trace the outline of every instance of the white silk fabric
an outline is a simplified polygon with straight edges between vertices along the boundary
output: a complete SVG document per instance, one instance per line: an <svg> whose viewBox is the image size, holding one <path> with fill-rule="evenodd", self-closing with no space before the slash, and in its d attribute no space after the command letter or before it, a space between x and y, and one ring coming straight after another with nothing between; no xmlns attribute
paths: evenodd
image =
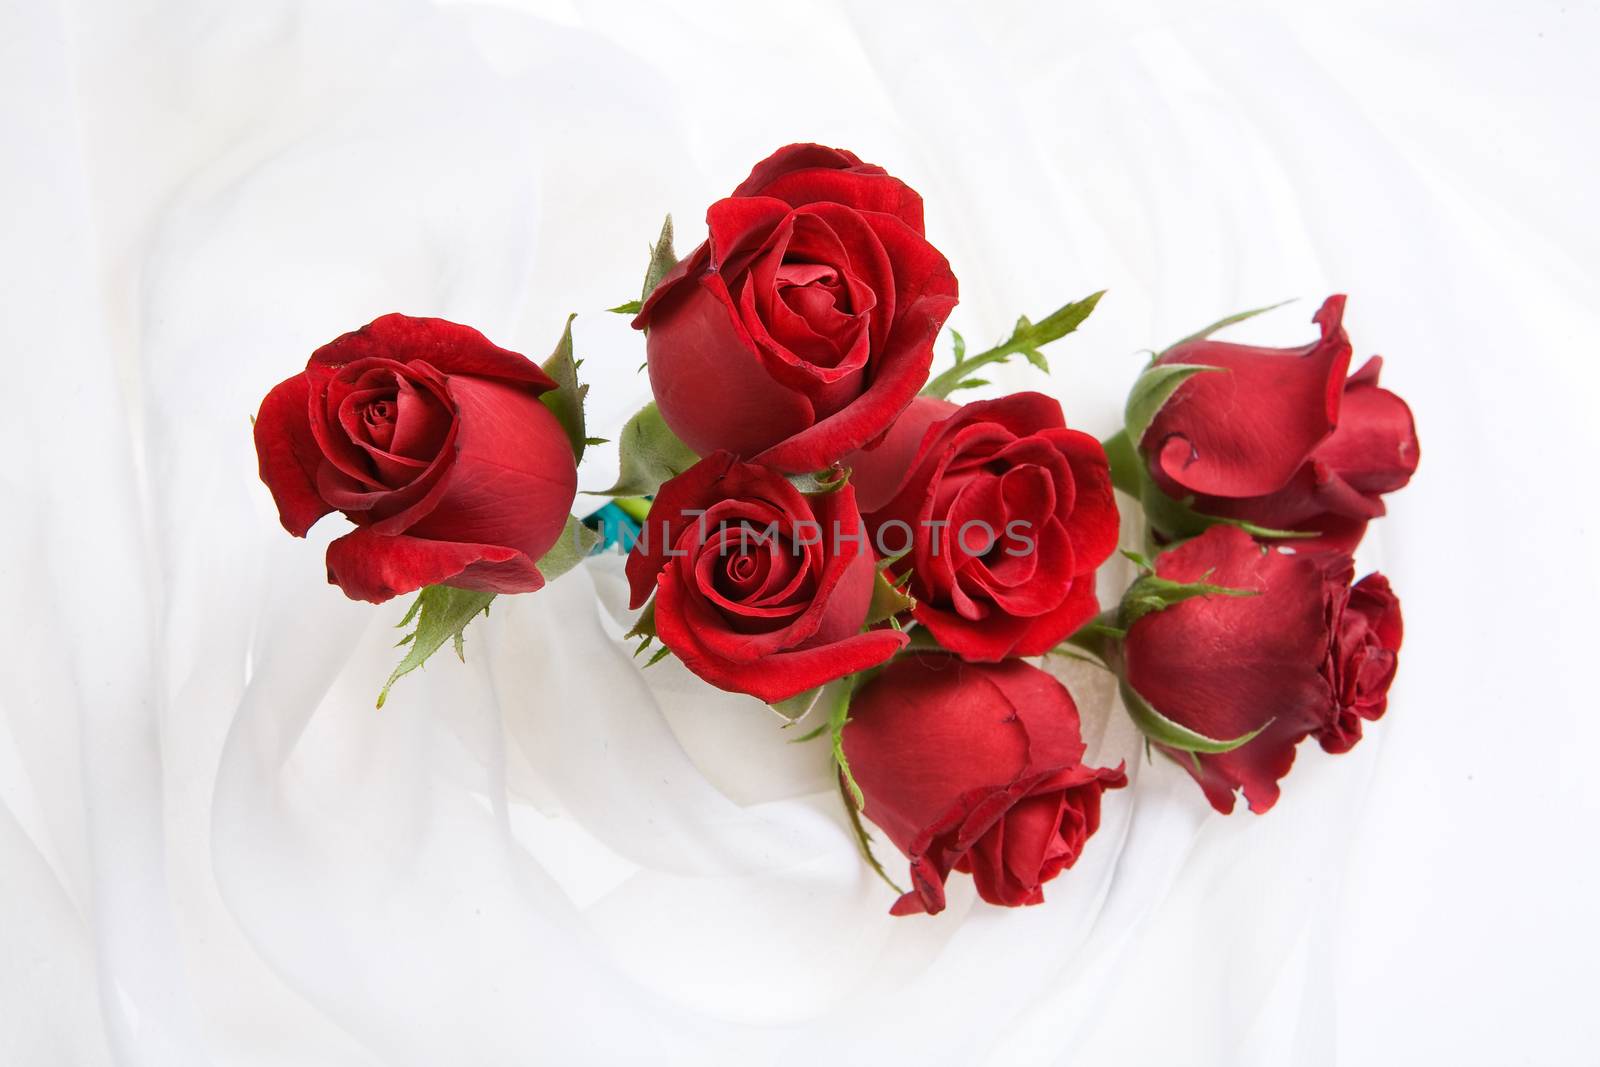
<svg viewBox="0 0 1600 1067"><path fill-rule="evenodd" d="M1594 658L1597 273L1594 5L1362 2L1312 10L1260 3L912 4L429 4L414 0L26 0L0 12L7 224L0 266L5 407L0 429L0 1064L388 1065L578 1063L1260 1064L1580 1062L1600 1043L1594 991ZM646 670L630 654L619 560L598 558L536 595L502 599L468 631L465 664L444 653L374 710L404 605L353 605L324 583L322 549L343 523L330 516L303 542L284 535L256 474L248 421L263 394L332 336L392 310L469 322L501 344L542 358L573 310L593 433L611 438L647 394L640 337L603 309L634 296L661 215L673 211L687 248L706 208L774 147L797 139L847 146L913 184L962 287L952 324L976 345L1099 287L1110 292L1082 331L1048 350L1055 373L1000 368L993 388L1049 391L1078 428L1110 433L1142 353L1236 309L1301 298L1233 335L1298 344L1321 297L1347 290L1357 358L1378 351L1421 426L1422 468L1362 549L1403 596L1408 634L1388 717L1342 758L1305 747L1272 813L1219 818L1174 764L1147 760L1102 675L1063 662L1098 760L1127 762L1132 788L1108 796L1103 829L1036 909L992 910L956 875L945 915L891 920L892 893L861 865L829 778L825 744L796 744L756 702L711 691L669 660ZM615 447L593 448L580 485L605 484Z"/></svg>

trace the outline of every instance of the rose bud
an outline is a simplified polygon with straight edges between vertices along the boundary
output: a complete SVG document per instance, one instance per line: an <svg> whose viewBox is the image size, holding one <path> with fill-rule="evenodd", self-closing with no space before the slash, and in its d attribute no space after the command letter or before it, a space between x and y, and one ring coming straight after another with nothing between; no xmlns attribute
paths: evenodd
<svg viewBox="0 0 1600 1067"><path fill-rule="evenodd" d="M794 473L820 470L884 432L924 384L931 364L933 340L957 299L957 284L945 259L923 236L921 199L903 183L847 152L813 145L791 145L759 164L733 195L708 210L709 239L677 265L650 294L633 325L648 330L647 357L653 394L666 425L699 455L722 449Z"/></svg>
<svg viewBox="0 0 1600 1067"><path fill-rule="evenodd" d="M1297 349L1272 349L1199 339L1181 343L1161 354L1148 374L1168 365L1214 367L1184 378L1148 424L1138 443L1152 479L1161 492L1203 516L1240 520L1265 528L1315 533L1317 538L1295 541L1299 550L1353 551L1369 521L1385 513L1382 496L1405 486L1418 465L1419 449L1411 412L1402 399L1377 385L1382 360L1375 356L1346 381L1352 348L1341 324L1345 296L1330 296L1314 318L1322 331L1319 340ZM1163 534L1182 536L1199 531L1163 528L1161 508L1150 517Z"/></svg>
<svg viewBox="0 0 1600 1067"><path fill-rule="evenodd" d="M1162 745L1199 783L1213 807L1226 814L1233 810L1235 789L1242 789L1252 812L1265 813L1279 797L1279 782L1292 767L1296 744L1312 735L1330 752L1345 752L1361 737L1361 722L1382 716L1402 637L1400 606L1382 575L1372 574L1350 588L1354 564L1346 554L1296 554L1261 546L1236 527L1220 526L1159 556L1154 578L1179 585L1201 583L1251 595L1199 595L1139 616L1129 627L1120 653L1131 711L1153 740L1174 739L1172 727L1215 741L1251 738L1227 751L1196 751L1181 742ZM1137 581L1128 596L1138 597Z"/></svg>
<svg viewBox="0 0 1600 1067"><path fill-rule="evenodd" d="M1041 394L1026 392L961 406L923 396L917 399L879 444L846 457L864 501L877 505L867 516L876 550L896 560L889 569L897 579L909 572L914 616L945 648L975 662L1046 653L1097 613L1094 572L1117 546L1118 518L1104 448L1091 436L1066 428L1059 402Z"/></svg>
<svg viewBox="0 0 1600 1067"><path fill-rule="evenodd" d="M497 347L472 328L437 319L389 314L316 350L304 371L275 387L264 400L253 429L261 473L288 532L301 537L322 516L338 509L358 527L328 545L328 578L352 598L378 603L434 583L498 593L532 592L544 584L536 563L561 535L576 491L576 465L565 431L538 397L557 386L539 367L521 355Z"/></svg>
<svg viewBox="0 0 1600 1067"><path fill-rule="evenodd" d="M1127 785L1124 769L1085 767L1078 711L1068 690L1051 675L1018 659L995 664L970 664L940 652L900 656L854 695L841 739L849 769L864 798L864 812L909 859L912 888L892 905L893 914L937 913L945 907L945 882L951 869L972 874L980 897L991 904L1015 906L1041 903L1043 884L1074 864L1099 824L1102 791Z"/></svg>
<svg viewBox="0 0 1600 1067"><path fill-rule="evenodd" d="M655 594L653 618L656 636L693 672L716 687L776 703L843 676L881 664L907 643L906 635L891 629L862 632L872 599L876 570L851 488L846 485L809 496L774 471L718 451L660 487L626 565L633 608L640 608Z"/></svg>

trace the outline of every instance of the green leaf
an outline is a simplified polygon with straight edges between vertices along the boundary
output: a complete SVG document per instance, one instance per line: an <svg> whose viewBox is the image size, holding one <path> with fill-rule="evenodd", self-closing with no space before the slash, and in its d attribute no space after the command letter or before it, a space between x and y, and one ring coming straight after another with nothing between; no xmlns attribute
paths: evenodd
<svg viewBox="0 0 1600 1067"><path fill-rule="evenodd" d="M950 331L952 339L955 364L960 364L965 359L966 351L966 344L963 337L959 332L952 328Z"/></svg>
<svg viewBox="0 0 1600 1067"><path fill-rule="evenodd" d="M875 573L872 595L864 625L872 626L892 619L904 612L911 610L915 601L895 585L889 578L884 569L878 568Z"/></svg>
<svg viewBox="0 0 1600 1067"><path fill-rule="evenodd" d="M1020 352L1035 366L1048 372L1048 363L1038 349L1074 331L1092 312L1103 294L1103 290L1080 300L1063 305L1037 323L1025 316L1019 317L1011 335L1006 341L976 356L966 357L964 340L957 345L958 357L954 366L932 379L923 390L923 395L945 398L955 391L988 384L985 380L968 377L969 373L981 365L1004 362Z"/></svg>
<svg viewBox="0 0 1600 1067"><path fill-rule="evenodd" d="M401 629L415 621L415 630L400 642L409 646L407 653L388 678L377 699L377 707L383 707L391 688L401 677L420 667L448 640L452 641L458 654L464 657L463 630L479 613L486 613L495 594L454 588L443 584L424 587L400 624Z"/></svg>
<svg viewBox="0 0 1600 1067"><path fill-rule="evenodd" d="M1148 573L1135 581L1124 594L1118 614L1118 625L1125 632L1140 619L1153 612L1160 611L1193 598L1214 596L1247 597L1259 595L1259 590L1233 588L1203 582L1177 582Z"/></svg>
<svg viewBox="0 0 1600 1067"><path fill-rule="evenodd" d="M1124 416L1125 431L1130 442L1136 445L1142 444L1143 437L1158 413L1182 383L1198 373L1217 371L1226 372L1224 368L1195 364L1166 364L1150 366L1140 374L1131 390L1126 404Z"/></svg>
<svg viewBox="0 0 1600 1067"><path fill-rule="evenodd" d="M1186 343L1204 339L1221 329L1276 309L1292 302L1296 298L1290 298L1273 304L1232 314L1223 318L1196 332L1185 337L1169 346L1166 351Z"/></svg>
<svg viewBox="0 0 1600 1067"><path fill-rule="evenodd" d="M657 241L650 249L650 257L641 293L641 302L646 301L660 282L678 262L673 246L674 233L671 215L667 214Z"/></svg>
<svg viewBox="0 0 1600 1067"><path fill-rule="evenodd" d="M574 360L571 330L574 314L569 314L562 334L552 355L542 364L542 368L557 384L557 388L541 395L539 399L556 417L568 437L576 459L581 460L587 442L583 408L588 386L579 384L577 376L578 365Z"/></svg>
<svg viewBox="0 0 1600 1067"><path fill-rule="evenodd" d="M695 453L672 433L662 418L656 405L652 400L624 426L619 441L620 465L619 478L613 486L594 495L618 497L637 497L653 495L663 483L682 473L699 461Z"/></svg>
<svg viewBox="0 0 1600 1067"><path fill-rule="evenodd" d="M874 854L871 847L872 838L864 826L860 813L848 788L845 776L841 774L838 782L841 799L854 832L859 851L863 859L879 878L898 894L904 895L905 891L893 881L881 863Z"/></svg>
<svg viewBox="0 0 1600 1067"><path fill-rule="evenodd" d="M609 443L609 439L600 437L587 437L583 440L586 446L597 446Z"/></svg>
<svg viewBox="0 0 1600 1067"><path fill-rule="evenodd" d="M1163 746L1191 753L1219 754L1233 750L1249 742L1270 724L1270 720L1261 727L1238 737L1225 740L1213 739L1174 722L1153 709L1125 680L1120 686L1123 702L1135 724L1147 738Z"/></svg>
<svg viewBox="0 0 1600 1067"><path fill-rule="evenodd" d="M590 554L601 538L598 532L590 529L573 516L569 515L561 535L557 541L537 563L537 567L546 582L552 581L571 570Z"/></svg>
<svg viewBox="0 0 1600 1067"><path fill-rule="evenodd" d="M608 309L608 312L613 313L630 316L636 316L642 309L642 301L638 300L631 300Z"/></svg>

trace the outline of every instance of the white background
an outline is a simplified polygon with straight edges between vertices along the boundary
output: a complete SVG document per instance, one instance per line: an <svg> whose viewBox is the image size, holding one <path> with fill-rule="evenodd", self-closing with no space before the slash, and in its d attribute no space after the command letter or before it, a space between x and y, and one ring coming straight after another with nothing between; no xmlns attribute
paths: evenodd
<svg viewBox="0 0 1600 1067"><path fill-rule="evenodd" d="M461 4L350 0L9 0L0 16L5 212L0 313L0 1064L903 1063L1594 1063L1600 1043L1596 835L1596 385L1600 23L1593 3L1029 4ZM1050 390L1079 427L1108 433L1143 350L1239 308L1302 298L1236 336L1298 344L1321 297L1347 290L1357 359L1377 351L1420 423L1422 469L1363 547L1403 595L1408 634L1388 717L1347 757L1306 749L1272 813L1218 818L1174 766L1145 763L1097 678L1071 676L1104 760L1128 759L1136 787L1109 798L1106 827L1038 909L985 910L958 875L944 916L890 920L890 892L864 873L830 793L822 746L791 746L754 702L711 694L669 661L641 675L620 644L618 568L602 560L472 626L466 666L442 658L373 711L402 605L355 606L323 583L321 548L343 525L331 516L303 543L283 535L256 475L247 416L319 344L388 310L447 316L540 358L574 310L594 432L610 437L646 395L640 339L602 309L632 296L661 214L674 211L688 244L705 209L769 150L794 139L849 146L925 194L929 236L952 259L964 297L951 322L977 344L1100 286L1111 291L1083 331L1052 349L1054 376L1007 368L996 385ZM615 456L596 449L581 484L601 485Z"/></svg>

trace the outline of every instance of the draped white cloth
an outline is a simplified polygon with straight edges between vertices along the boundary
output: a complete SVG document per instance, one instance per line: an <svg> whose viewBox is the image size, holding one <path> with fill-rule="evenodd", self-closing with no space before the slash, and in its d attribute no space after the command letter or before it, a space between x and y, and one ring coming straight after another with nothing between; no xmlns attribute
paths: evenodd
<svg viewBox="0 0 1600 1067"><path fill-rule="evenodd" d="M1364 2L1288 13L1265 3L897 4L424 3L419 0L30 0L0 13L4 129L0 469L0 1063L21 1065L694 1063L1297 1064L1579 1062L1598 1046L1594 753L1595 475L1599 243L1594 5ZM674 211L687 245L706 205L791 139L847 145L924 193L930 234L962 281L954 325L976 342L1102 286L1111 291L1083 331L1052 349L1053 375L1006 367L995 386L1051 391L1078 427L1109 433L1143 350L1239 308L1303 297L1236 336L1297 344L1320 297L1349 290L1352 339L1416 409L1425 459L1362 550L1403 595L1408 634L1389 715L1346 757L1306 748L1271 814L1216 817L1176 766L1146 762L1100 676L1068 673L1101 760L1127 760L1134 787L1108 797L1105 827L1037 909L986 909L959 875L941 917L890 919L891 893L861 866L829 782L823 745L793 745L755 702L712 692L669 660L642 673L628 654L618 561L596 560L533 596L503 599L468 632L466 664L444 655L373 710L404 605L357 606L323 583L322 548L343 522L327 518L306 543L286 537L256 476L247 416L318 344L390 310L446 316L539 358L574 310L594 433L611 436L646 396L640 338L603 309L633 295L661 214ZM616 453L595 448L580 484L603 484Z"/></svg>

